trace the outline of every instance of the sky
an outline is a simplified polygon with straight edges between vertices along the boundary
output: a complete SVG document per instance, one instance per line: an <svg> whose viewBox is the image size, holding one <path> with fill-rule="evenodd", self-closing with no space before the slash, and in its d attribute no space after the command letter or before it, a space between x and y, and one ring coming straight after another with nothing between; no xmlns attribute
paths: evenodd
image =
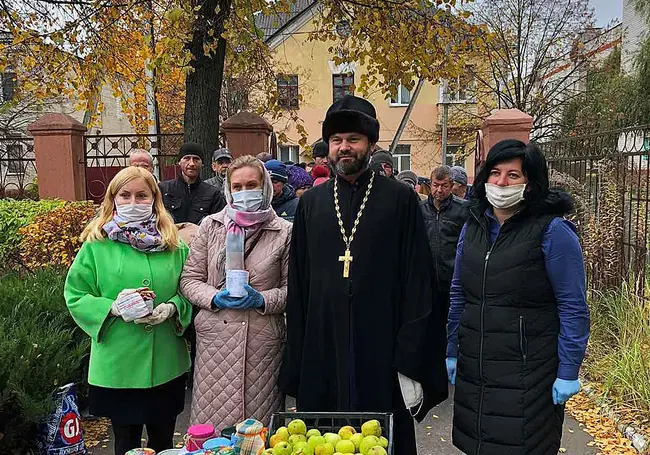
<svg viewBox="0 0 650 455"><path fill-rule="evenodd" d="M607 26L613 19L617 19L620 21L622 18L623 0L589 0L590 5L595 9L596 17L596 25L602 27Z"/></svg>

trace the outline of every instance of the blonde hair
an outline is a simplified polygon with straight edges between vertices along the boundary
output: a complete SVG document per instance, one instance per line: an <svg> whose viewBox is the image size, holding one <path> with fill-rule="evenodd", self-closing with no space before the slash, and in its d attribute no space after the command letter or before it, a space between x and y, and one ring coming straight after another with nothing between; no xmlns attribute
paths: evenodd
<svg viewBox="0 0 650 455"><path fill-rule="evenodd" d="M109 184L103 201L97 214L96 218L91 221L82 233L80 238L82 242L89 241L102 240L108 236L102 227L113 218L115 207L115 196L124 186L135 179L142 178L146 183L154 197L153 207L153 211L156 215L156 227L161 235L162 239L162 243L168 250L174 250L179 244L179 239L178 232L173 220L164 207L160 190L153 176L148 170L137 167L128 167L123 169L113 178Z"/></svg>
<svg viewBox="0 0 650 455"><path fill-rule="evenodd" d="M230 181L234 171L246 167L252 167L258 170L260 174L260 181L263 183L266 170L263 164L260 160L255 157L251 155L244 155L235 159L231 164L228 169L227 173L228 181Z"/></svg>

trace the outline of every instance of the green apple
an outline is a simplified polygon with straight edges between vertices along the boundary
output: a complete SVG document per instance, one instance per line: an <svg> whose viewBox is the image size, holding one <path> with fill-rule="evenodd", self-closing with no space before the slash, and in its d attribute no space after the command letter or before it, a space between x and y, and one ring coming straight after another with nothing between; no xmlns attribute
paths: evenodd
<svg viewBox="0 0 650 455"><path fill-rule="evenodd" d="M314 455L314 449L311 447L306 444L308 443L302 442L298 442L294 447L294 451L295 455Z"/></svg>
<svg viewBox="0 0 650 455"><path fill-rule="evenodd" d="M308 446L315 449L318 446L327 442L325 438L323 436L318 435L314 436L313 436L308 439Z"/></svg>
<svg viewBox="0 0 650 455"><path fill-rule="evenodd" d="M336 446L336 450L339 452L346 454L354 454L356 450L355 444L350 440L341 440Z"/></svg>
<svg viewBox="0 0 650 455"><path fill-rule="evenodd" d="M374 446L368 450L367 455L387 455L387 453L385 449L383 447L379 446Z"/></svg>
<svg viewBox="0 0 650 455"><path fill-rule="evenodd" d="M308 445L307 442L303 441L299 441L292 445L293 450L296 451L299 449L303 449L302 448L307 446Z"/></svg>
<svg viewBox="0 0 650 455"><path fill-rule="evenodd" d="M334 447L342 439L338 434L332 433L325 433L324 436L326 442L331 443Z"/></svg>
<svg viewBox="0 0 650 455"><path fill-rule="evenodd" d="M275 453L273 448L268 448L270 449L266 449L263 453L262 451L262 455L274 455Z"/></svg>
<svg viewBox="0 0 650 455"><path fill-rule="evenodd" d="M380 446L380 439L375 436L370 436L364 437L360 445L359 451L364 455L366 455L370 448L374 447L375 446Z"/></svg>
<svg viewBox="0 0 650 455"><path fill-rule="evenodd" d="M360 447L360 445L364 437L361 433L356 433L349 439L354 443L355 447L355 452L358 452Z"/></svg>
<svg viewBox="0 0 650 455"><path fill-rule="evenodd" d="M282 441L284 442L279 442L273 449L273 454L276 455L291 455L292 451L292 449L291 445L287 442Z"/></svg>
<svg viewBox="0 0 650 455"><path fill-rule="evenodd" d="M299 442L307 442L307 440L305 436L301 434L292 434L289 438L288 442L289 442L292 446Z"/></svg>
<svg viewBox="0 0 650 455"><path fill-rule="evenodd" d="M298 434L301 435L305 435L307 431L306 425L304 421L299 419L295 419L290 422L288 426L288 430L289 434L294 435Z"/></svg>
<svg viewBox="0 0 650 455"><path fill-rule="evenodd" d="M275 435L278 435L282 441L288 441L290 435L288 430L287 427L282 426L276 431Z"/></svg>
<svg viewBox="0 0 650 455"><path fill-rule="evenodd" d="M364 423L361 428L364 437L372 435L379 437L381 436L382 432L381 426L379 420L371 420Z"/></svg>
<svg viewBox="0 0 650 455"><path fill-rule="evenodd" d="M317 429L312 429L308 431L307 430L306 436L309 441L310 436L311 437L314 436L321 436L321 432Z"/></svg>
<svg viewBox="0 0 650 455"><path fill-rule="evenodd" d="M378 438L380 439L380 446L384 448L385 449L389 448L388 447L389 442L386 438L382 436L382 437Z"/></svg>
<svg viewBox="0 0 650 455"><path fill-rule="evenodd" d="M315 455L332 455L334 454L335 450L334 446L330 443L325 443L315 447L314 454Z"/></svg>
<svg viewBox="0 0 650 455"><path fill-rule="evenodd" d="M341 438L345 440L346 440L350 439L352 435L356 433L356 429L350 426L345 426L340 429L338 433Z"/></svg>

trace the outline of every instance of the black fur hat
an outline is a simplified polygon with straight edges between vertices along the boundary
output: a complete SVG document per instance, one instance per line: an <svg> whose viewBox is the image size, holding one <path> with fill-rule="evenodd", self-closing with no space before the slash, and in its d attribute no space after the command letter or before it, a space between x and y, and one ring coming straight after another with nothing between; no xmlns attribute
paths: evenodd
<svg viewBox="0 0 650 455"><path fill-rule="evenodd" d="M364 99L350 95L346 95L340 100L336 102L328 109L325 120L322 125L322 135L323 141L328 142L331 135L339 133L358 133L366 135L370 143L377 144L379 137L379 124L374 106L368 101Z"/></svg>

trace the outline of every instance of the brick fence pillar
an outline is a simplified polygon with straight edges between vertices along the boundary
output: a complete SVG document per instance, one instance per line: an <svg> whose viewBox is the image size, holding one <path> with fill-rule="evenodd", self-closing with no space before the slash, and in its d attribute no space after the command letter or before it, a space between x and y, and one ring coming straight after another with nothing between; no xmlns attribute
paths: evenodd
<svg viewBox="0 0 650 455"><path fill-rule="evenodd" d="M530 133L533 123L533 118L529 115L517 109L500 109L485 119L482 126L482 147L480 147L480 163L476 163L477 168L483 165L487 154L493 145L501 141L507 139L516 139L528 143L530 139Z"/></svg>
<svg viewBox="0 0 650 455"><path fill-rule="evenodd" d="M269 137L273 130L272 126L263 118L256 114L248 112L240 112L226 120L221 126L221 131L226 138L227 146L234 158L244 155L256 155L262 152L269 152Z"/></svg>
<svg viewBox="0 0 650 455"><path fill-rule="evenodd" d="M84 147L84 133L88 130L85 126L70 116L63 114L46 114L38 120L30 125L28 130L34 138L34 151L36 160L39 196L42 199L56 198L71 201L86 200L86 189Z"/></svg>

